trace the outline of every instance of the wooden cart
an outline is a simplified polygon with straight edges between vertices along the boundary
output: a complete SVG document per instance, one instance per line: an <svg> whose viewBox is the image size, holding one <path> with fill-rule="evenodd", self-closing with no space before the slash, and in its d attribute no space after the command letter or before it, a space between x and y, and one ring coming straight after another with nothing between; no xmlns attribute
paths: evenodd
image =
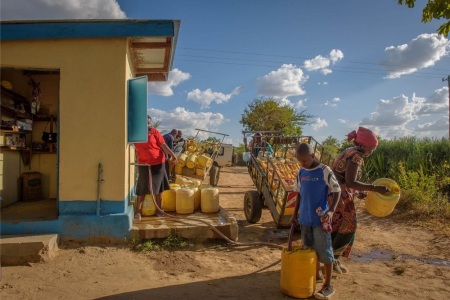
<svg viewBox="0 0 450 300"><path fill-rule="evenodd" d="M257 190L247 191L244 196L244 210L246 218L249 223L257 223L261 217L263 207L267 206L272 216L277 228L288 228L291 224L291 219L294 211L298 193L295 191L292 182L288 185L283 178L275 165L279 160L271 158L264 153L257 158L254 153L250 153L249 159L247 163L248 171ZM304 142L312 144L316 158L323 163L329 165L333 163L334 157L330 154L311 136L291 137L283 136L280 132L268 131L259 131L262 135L262 140L269 143L273 149L274 153L281 154L280 160L285 159L288 154L295 150L298 144ZM244 143L248 154L247 138L257 132L243 131ZM267 151L267 149L263 149L259 151Z"/></svg>
<svg viewBox="0 0 450 300"><path fill-rule="evenodd" d="M216 161L217 156L221 154L223 141L224 141L225 137L230 136L227 134L201 129L196 129L197 133L192 140L197 140L198 136L200 132L204 132L212 134L222 136L217 143L217 141L204 143L205 148L204 152L208 153L212 161L211 165L205 169L204 175L196 175L192 174L188 175L181 175L185 177L194 178L200 180L204 182L209 175L209 184L213 186L217 186L219 181L220 173L220 168ZM187 150L187 143L185 143L184 147L180 147L176 152L177 155Z"/></svg>

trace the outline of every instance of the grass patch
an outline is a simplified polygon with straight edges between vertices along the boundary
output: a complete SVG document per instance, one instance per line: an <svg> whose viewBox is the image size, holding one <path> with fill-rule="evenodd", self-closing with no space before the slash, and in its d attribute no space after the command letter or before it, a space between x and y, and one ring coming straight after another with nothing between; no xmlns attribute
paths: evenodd
<svg viewBox="0 0 450 300"><path fill-rule="evenodd" d="M133 250L140 252L147 252L165 250L173 250L184 249L190 246L189 240L175 235L171 235L167 237L162 239L156 239L144 240L131 245Z"/></svg>

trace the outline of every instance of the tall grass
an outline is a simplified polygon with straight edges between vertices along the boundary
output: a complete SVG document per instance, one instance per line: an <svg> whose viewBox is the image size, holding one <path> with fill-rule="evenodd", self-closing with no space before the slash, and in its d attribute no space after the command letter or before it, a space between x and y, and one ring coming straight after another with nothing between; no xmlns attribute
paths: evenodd
<svg viewBox="0 0 450 300"><path fill-rule="evenodd" d="M402 189L402 193L400 201L397 208L406 211L412 211L421 216L439 216L450 220L450 143L448 139L418 139L414 137L408 137L392 140L382 140L374 154L370 157L366 159L363 174L363 180L367 182L371 182L378 178L385 177L391 178L399 183Z"/></svg>

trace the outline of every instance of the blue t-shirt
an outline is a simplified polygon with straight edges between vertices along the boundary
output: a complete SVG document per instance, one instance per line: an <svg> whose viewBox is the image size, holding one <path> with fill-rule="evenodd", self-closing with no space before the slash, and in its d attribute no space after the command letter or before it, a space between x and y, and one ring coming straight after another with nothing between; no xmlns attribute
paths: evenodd
<svg viewBox="0 0 450 300"><path fill-rule="evenodd" d="M323 211L327 211L329 209L328 202L328 196L329 192L340 192L340 187L334 175L329 167L321 163L315 168L311 169L301 168L297 177L297 190L300 194L300 205L299 224L314 226L321 226L320 218L316 212L317 208L321 207Z"/></svg>
<svg viewBox="0 0 450 300"><path fill-rule="evenodd" d="M167 146L173 151L174 149L174 138L172 134L171 133L167 133L163 135L164 140ZM167 160L169 157L169 155L167 154L165 154Z"/></svg>

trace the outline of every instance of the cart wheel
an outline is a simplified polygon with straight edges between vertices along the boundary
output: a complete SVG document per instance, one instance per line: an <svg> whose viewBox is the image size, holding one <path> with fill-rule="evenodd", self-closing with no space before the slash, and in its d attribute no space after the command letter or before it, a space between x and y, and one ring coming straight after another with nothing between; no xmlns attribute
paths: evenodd
<svg viewBox="0 0 450 300"><path fill-rule="evenodd" d="M261 217L262 211L262 202L259 194L255 191L249 191L245 193L244 200L244 210L246 218L249 223L255 223L259 221Z"/></svg>
<svg viewBox="0 0 450 300"><path fill-rule="evenodd" d="M211 167L210 174L210 185L215 186L219 185L218 184L220 172L220 168L216 165L214 165Z"/></svg>

